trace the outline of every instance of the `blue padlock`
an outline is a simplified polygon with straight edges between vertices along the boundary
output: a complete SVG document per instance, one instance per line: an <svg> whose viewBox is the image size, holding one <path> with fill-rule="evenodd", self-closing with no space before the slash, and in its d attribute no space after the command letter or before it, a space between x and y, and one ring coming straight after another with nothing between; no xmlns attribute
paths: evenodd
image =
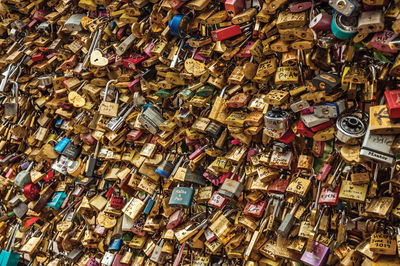
<svg viewBox="0 0 400 266"><path fill-rule="evenodd" d="M171 206L179 206L188 208L191 206L194 194L194 189L191 187L180 187L178 186L173 189L170 200L168 204Z"/></svg>
<svg viewBox="0 0 400 266"><path fill-rule="evenodd" d="M121 239L113 239L110 244L109 249L108 247L108 251L118 251L120 250L123 243L123 240Z"/></svg>
<svg viewBox="0 0 400 266"><path fill-rule="evenodd" d="M71 140L67 138L63 137L56 145L54 148L54 150L60 153L64 150L67 145Z"/></svg>
<svg viewBox="0 0 400 266"><path fill-rule="evenodd" d="M149 200L143 211L144 214L149 215L155 203L155 199L157 195L157 193L154 193L154 195Z"/></svg>
<svg viewBox="0 0 400 266"><path fill-rule="evenodd" d="M55 126L56 128L60 128L64 121L62 118L60 118L56 121Z"/></svg>
<svg viewBox="0 0 400 266"><path fill-rule="evenodd" d="M47 207L51 207L55 209L55 210L59 210L64 200L67 196L64 192L56 192L53 196L51 200L46 204Z"/></svg>
<svg viewBox="0 0 400 266"><path fill-rule="evenodd" d="M6 251L7 250L2 250L0 254L0 266L10 266L17 265L19 260L20 256L18 253Z"/></svg>

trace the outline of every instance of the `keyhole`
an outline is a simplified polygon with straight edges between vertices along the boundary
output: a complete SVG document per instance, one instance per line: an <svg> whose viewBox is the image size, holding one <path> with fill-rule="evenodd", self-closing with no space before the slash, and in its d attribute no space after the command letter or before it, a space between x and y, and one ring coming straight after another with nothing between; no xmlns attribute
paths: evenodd
<svg viewBox="0 0 400 266"><path fill-rule="evenodd" d="M343 9L344 8L346 4L345 1L339 1L337 2L337 6L339 9Z"/></svg>

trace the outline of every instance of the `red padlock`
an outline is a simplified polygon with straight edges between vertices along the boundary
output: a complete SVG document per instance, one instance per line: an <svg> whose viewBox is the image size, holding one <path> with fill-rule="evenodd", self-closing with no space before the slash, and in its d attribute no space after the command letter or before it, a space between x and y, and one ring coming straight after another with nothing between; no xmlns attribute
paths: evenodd
<svg viewBox="0 0 400 266"><path fill-rule="evenodd" d="M147 56L143 55L139 55L137 54L130 57L131 58L125 59L123 60L124 64L125 67L134 70L136 70L136 65L137 65L141 62L147 58Z"/></svg>
<svg viewBox="0 0 400 266"><path fill-rule="evenodd" d="M312 138L315 134L316 133L313 133L310 129L306 127L304 123L303 123L301 119L300 118L297 128L297 133L298 133L306 137Z"/></svg>
<svg viewBox="0 0 400 266"><path fill-rule="evenodd" d="M116 36L118 40L121 40L125 34L127 28L128 27L124 26L120 28L119 28L117 32Z"/></svg>
<svg viewBox="0 0 400 266"><path fill-rule="evenodd" d="M245 5L245 1L243 0L226 0L225 3L225 10L227 11L228 15L232 17L238 14L243 10Z"/></svg>
<svg viewBox="0 0 400 266"><path fill-rule="evenodd" d="M243 213L246 215L253 216L251 217L261 218L265 209L267 204L266 201L260 201L256 203L252 203L248 202L245 207Z"/></svg>
<svg viewBox="0 0 400 266"><path fill-rule="evenodd" d="M126 201L125 197L121 196L118 196L114 195L111 197L110 206L114 208L114 209L121 210L122 210L126 203Z"/></svg>
<svg viewBox="0 0 400 266"><path fill-rule="evenodd" d="M338 195L340 186L336 186L336 188L332 191L325 187L322 190L317 204L329 206L333 206L337 205L339 200Z"/></svg>
<svg viewBox="0 0 400 266"><path fill-rule="evenodd" d="M279 138L279 141L285 143L285 144L289 144L295 137L295 134L294 133L290 128L283 136Z"/></svg>
<svg viewBox="0 0 400 266"><path fill-rule="evenodd" d="M29 199L30 200L34 201L38 199L39 197L40 188L39 185L31 183L29 184L28 184L24 187L24 191L23 192L25 197Z"/></svg>
<svg viewBox="0 0 400 266"><path fill-rule="evenodd" d="M329 127L330 126L333 124L333 120L331 120L329 121L324 123L311 128L312 133L313 132L317 132Z"/></svg>
<svg viewBox="0 0 400 266"><path fill-rule="evenodd" d="M285 193L287 188L289 184L289 180L280 178L279 179L275 179L272 183L268 188L268 193L279 194L283 194Z"/></svg>
<svg viewBox="0 0 400 266"><path fill-rule="evenodd" d="M212 38L215 42L225 40L238 35L242 34L242 30L240 26L238 25L234 25L227 27L213 31L211 32Z"/></svg>
<svg viewBox="0 0 400 266"><path fill-rule="evenodd" d="M290 12L295 13L302 12L311 8L312 4L312 2L310 1L305 1L303 2L298 2L290 3L289 6Z"/></svg>
<svg viewBox="0 0 400 266"><path fill-rule="evenodd" d="M390 118L400 118L400 90L391 90L389 91L385 91L384 95L388 112Z"/></svg>
<svg viewBox="0 0 400 266"><path fill-rule="evenodd" d="M331 29L332 15L325 13L320 13L314 17L310 22L309 27L314 30L319 31L319 30L323 31L327 31Z"/></svg>
<svg viewBox="0 0 400 266"><path fill-rule="evenodd" d="M38 53L37 53L32 56L32 61L34 62L38 62L43 60L44 56L42 52Z"/></svg>
<svg viewBox="0 0 400 266"><path fill-rule="evenodd" d="M332 166L330 164L324 163L321 168L320 168L318 173L315 178L320 181L323 182L324 182L327 177L329 173L332 168Z"/></svg>

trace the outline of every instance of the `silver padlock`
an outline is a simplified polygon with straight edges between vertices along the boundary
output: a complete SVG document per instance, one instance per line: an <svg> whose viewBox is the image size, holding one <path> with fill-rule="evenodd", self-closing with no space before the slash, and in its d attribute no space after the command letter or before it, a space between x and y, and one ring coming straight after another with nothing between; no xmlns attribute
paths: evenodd
<svg viewBox="0 0 400 266"><path fill-rule="evenodd" d="M338 140L344 143L349 144L357 144L365 134L366 130L366 126L364 121L359 117L357 115L351 114L353 115L344 115L337 120L336 123L337 130L335 135Z"/></svg>
<svg viewBox="0 0 400 266"><path fill-rule="evenodd" d="M101 261L101 265L104 266L111 266L114 260L115 256L115 254L108 251L104 254L104 255Z"/></svg>
<svg viewBox="0 0 400 266"><path fill-rule="evenodd" d="M353 0L329 0L329 5L337 11L345 16L349 16L353 15L358 8L359 7L359 3L357 1Z"/></svg>
<svg viewBox="0 0 400 266"><path fill-rule="evenodd" d="M132 34L130 34L124 41L120 43L116 49L116 54L120 56L121 56L131 47L135 40L136 39L134 35Z"/></svg>
<svg viewBox="0 0 400 266"><path fill-rule="evenodd" d="M138 119L142 127L143 127L148 130L151 134L156 134L158 130L159 125L164 122L164 119L161 113L161 112L160 108L156 105L151 105L147 107L147 108L139 117Z"/></svg>
<svg viewBox="0 0 400 266"><path fill-rule="evenodd" d="M4 115L6 116L10 116L14 117L18 116L18 90L19 86L17 82L13 81L11 81L13 84L12 90L11 91L13 95L14 101L15 102L11 102L9 97L7 102L4 103Z"/></svg>
<svg viewBox="0 0 400 266"><path fill-rule="evenodd" d="M49 75L45 75L38 77L38 80L39 86L43 88L52 84L52 77Z"/></svg>
<svg viewBox="0 0 400 266"><path fill-rule="evenodd" d="M52 24L46 21L47 22L43 22L38 25L37 30L39 33L43 34L48 35L53 31L54 27Z"/></svg>
<svg viewBox="0 0 400 266"><path fill-rule="evenodd" d="M300 201L297 201L290 212L291 213L287 213L285 217L279 227L277 231L278 235L285 238L288 236L289 232L293 225L295 221L296 220L294 215L300 203Z"/></svg>
<svg viewBox="0 0 400 266"><path fill-rule="evenodd" d="M81 31L83 28L81 24L81 22L82 18L86 16L85 14L72 14L65 23L64 26L68 31Z"/></svg>
<svg viewBox="0 0 400 266"><path fill-rule="evenodd" d="M379 32L384 30L384 18L382 10L375 10L373 11L366 11L361 13L358 20L358 31L361 33L370 33Z"/></svg>
<svg viewBox="0 0 400 266"><path fill-rule="evenodd" d="M314 114L303 114L305 115L301 115L301 119L304 124L309 128L311 128L327 122L331 119L327 118L322 118L318 117Z"/></svg>
<svg viewBox="0 0 400 266"><path fill-rule="evenodd" d="M316 104L313 109L314 111L314 115L320 118L335 118L337 117L346 110L345 101L346 100L342 99L332 103Z"/></svg>
<svg viewBox="0 0 400 266"><path fill-rule="evenodd" d="M281 110L279 107L274 107L271 111L267 112L267 113L264 118L265 122L265 127L268 129L279 130L286 131L290 126L290 124L291 116L289 112Z"/></svg>
<svg viewBox="0 0 400 266"><path fill-rule="evenodd" d="M18 204L13 210L13 211L16 216L17 217L21 219L23 219L28 210L28 205L22 202Z"/></svg>
<svg viewBox="0 0 400 266"><path fill-rule="evenodd" d="M161 239L160 244L156 245L150 258L150 260L154 262L159 264L163 264L165 260L166 256L166 254L162 252L162 248L164 244L164 239Z"/></svg>
<svg viewBox="0 0 400 266"><path fill-rule="evenodd" d="M368 128L365 135L364 140L362 144L360 152L360 156L379 162L385 163L391 165L395 162L395 155L392 150L391 146L395 138L395 135L380 135L372 134Z"/></svg>

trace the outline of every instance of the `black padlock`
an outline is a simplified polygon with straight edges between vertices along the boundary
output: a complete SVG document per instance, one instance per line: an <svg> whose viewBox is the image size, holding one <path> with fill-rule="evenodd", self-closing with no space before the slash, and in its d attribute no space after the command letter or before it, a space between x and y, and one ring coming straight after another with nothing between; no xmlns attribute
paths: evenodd
<svg viewBox="0 0 400 266"><path fill-rule="evenodd" d="M82 146L80 145L74 145L72 140L66 146L62 152L61 154L66 157L72 160L76 160L79 155L80 155L82 148Z"/></svg>
<svg viewBox="0 0 400 266"><path fill-rule="evenodd" d="M338 90L341 83L341 78L337 75L330 73L322 73L318 75L312 80L312 85L319 90L325 91L327 95L331 95L335 94Z"/></svg>
<svg viewBox="0 0 400 266"><path fill-rule="evenodd" d="M225 127L212 120L205 130L208 135L209 133L212 137L217 138L220 136L225 128Z"/></svg>
<svg viewBox="0 0 400 266"><path fill-rule="evenodd" d="M95 152L93 156L89 156L89 158L86 165L86 177L93 177L96 166L97 160L97 156L99 152L99 146L100 148L99 141L98 141L96 145Z"/></svg>
<svg viewBox="0 0 400 266"><path fill-rule="evenodd" d="M151 68L147 68L141 71L140 75L141 77L142 78L147 81L151 80L155 78L157 73L156 69L153 67Z"/></svg>

